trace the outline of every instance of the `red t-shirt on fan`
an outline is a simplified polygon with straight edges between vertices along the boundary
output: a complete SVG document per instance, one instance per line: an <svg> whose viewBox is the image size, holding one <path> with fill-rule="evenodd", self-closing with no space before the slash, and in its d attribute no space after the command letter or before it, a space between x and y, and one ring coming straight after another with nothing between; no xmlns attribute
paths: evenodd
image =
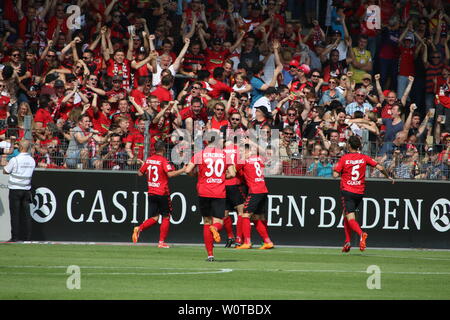
<svg viewBox="0 0 450 320"><path fill-rule="evenodd" d="M198 165L198 177L197 188L198 196L210 198L226 198L225 182L226 178L226 171L229 166L226 162L226 153L221 149L210 147L206 147L204 150L197 153L191 158L191 163Z"/></svg>
<svg viewBox="0 0 450 320"><path fill-rule="evenodd" d="M366 155L359 153L348 153L341 157L333 170L341 174L341 178L340 189L346 191L358 194L364 194L365 188L365 180L366 166L369 165L373 167L377 166L377 162L370 157Z"/></svg>
<svg viewBox="0 0 450 320"><path fill-rule="evenodd" d="M236 164L236 168L237 172L241 174L245 179L245 181L249 189L249 194L254 194L269 193L265 183L264 174L264 161L258 156L254 155L246 159L244 163Z"/></svg>
<svg viewBox="0 0 450 320"><path fill-rule="evenodd" d="M167 173L174 170L173 166L170 164L166 158L160 155L154 155L146 159L144 164L139 171L144 174L147 174L148 188L148 193L154 195L169 195L168 177Z"/></svg>

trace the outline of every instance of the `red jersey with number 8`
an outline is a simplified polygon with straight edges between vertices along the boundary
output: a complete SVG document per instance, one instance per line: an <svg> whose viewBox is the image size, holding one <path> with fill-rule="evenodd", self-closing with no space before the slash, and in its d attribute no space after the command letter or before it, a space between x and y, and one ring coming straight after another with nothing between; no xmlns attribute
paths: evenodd
<svg viewBox="0 0 450 320"><path fill-rule="evenodd" d="M197 188L198 196L210 198L226 198L225 179L226 181L226 171L229 166L226 162L226 154L222 149L207 147L202 151L197 153L190 159L192 163L198 166L198 177Z"/></svg>
<svg viewBox="0 0 450 320"><path fill-rule="evenodd" d="M342 190L358 194L364 194L365 188L365 176L367 164L373 167L377 166L377 162L370 157L366 155L359 153L348 153L340 158L340 159L333 170L341 174L341 182L340 186Z"/></svg>
<svg viewBox="0 0 450 320"><path fill-rule="evenodd" d="M155 195L170 195L168 184L168 177L167 173L174 170L173 166L170 164L166 158L160 155L153 155L147 159L139 170L142 174L147 174L148 188L148 193Z"/></svg>
<svg viewBox="0 0 450 320"><path fill-rule="evenodd" d="M240 173L244 176L246 183L249 189L249 194L255 194L268 193L268 189L267 189L264 177L264 165L262 159L258 156L254 155L246 159L244 164L236 164L236 171Z"/></svg>

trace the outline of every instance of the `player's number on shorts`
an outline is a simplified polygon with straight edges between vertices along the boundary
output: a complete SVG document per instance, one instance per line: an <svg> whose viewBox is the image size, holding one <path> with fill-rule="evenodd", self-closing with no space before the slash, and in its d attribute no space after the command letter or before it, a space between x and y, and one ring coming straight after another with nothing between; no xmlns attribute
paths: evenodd
<svg viewBox="0 0 450 320"><path fill-rule="evenodd" d="M261 177L262 173L261 166L258 162L254 162L255 172L256 170L256 175L259 177Z"/></svg>
<svg viewBox="0 0 450 320"><path fill-rule="evenodd" d="M360 174L358 170L359 170L360 166L361 165L355 165L352 167L351 176L352 181L356 181L359 180L360 176Z"/></svg>
<svg viewBox="0 0 450 320"><path fill-rule="evenodd" d="M224 169L224 161L221 159L217 159L215 162L213 159L209 158L208 157L205 161L208 171L204 174L208 177L212 176L213 174L217 177L221 177L223 173Z"/></svg>
<svg viewBox="0 0 450 320"><path fill-rule="evenodd" d="M158 167L156 166L149 166L148 169L148 180L152 180L152 182L154 182L158 181L159 177L158 172ZM152 170L153 172L153 179L152 176Z"/></svg>

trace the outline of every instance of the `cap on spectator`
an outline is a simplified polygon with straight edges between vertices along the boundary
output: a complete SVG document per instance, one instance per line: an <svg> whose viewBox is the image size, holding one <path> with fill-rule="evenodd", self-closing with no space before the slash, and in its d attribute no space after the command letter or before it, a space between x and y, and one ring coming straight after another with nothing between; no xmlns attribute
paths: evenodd
<svg viewBox="0 0 450 320"><path fill-rule="evenodd" d="M413 34L409 33L408 33L404 39L407 40L414 41L414 37Z"/></svg>
<svg viewBox="0 0 450 320"><path fill-rule="evenodd" d="M442 135L442 139L443 138L449 137L450 135L450 133L449 132L446 132L442 133L441 137Z"/></svg>
<svg viewBox="0 0 450 320"><path fill-rule="evenodd" d="M362 80L369 79L367 80L372 80L372 76L370 74L367 73L363 74L362 79Z"/></svg>
<svg viewBox="0 0 450 320"><path fill-rule="evenodd" d="M337 30L333 30L332 33L332 35L336 35L337 34L341 35L341 32L340 31L336 29Z"/></svg>
<svg viewBox="0 0 450 320"><path fill-rule="evenodd" d="M265 95L274 94L278 94L278 90L274 87L268 87L264 92Z"/></svg>
<svg viewBox="0 0 450 320"><path fill-rule="evenodd" d="M64 87L65 85L63 81L61 80L56 80L54 84L54 87Z"/></svg>
<svg viewBox="0 0 450 320"><path fill-rule="evenodd" d="M59 77L60 76L56 73L50 73L52 74L48 74L45 79L45 83L49 83L58 79Z"/></svg>
<svg viewBox="0 0 450 320"><path fill-rule="evenodd" d="M215 45L221 45L223 41L222 40L221 38L215 38L212 40L212 44Z"/></svg>
<svg viewBox="0 0 450 320"><path fill-rule="evenodd" d="M71 73L67 74L66 75L66 82L70 82L76 80L76 76Z"/></svg>
<svg viewBox="0 0 450 320"><path fill-rule="evenodd" d="M320 47L324 48L326 47L326 43L323 41L318 41L314 44L316 47Z"/></svg>
<svg viewBox="0 0 450 320"><path fill-rule="evenodd" d="M266 106L257 106L259 107L254 108L258 110L259 109L266 117L271 118L272 116L272 115L268 110Z"/></svg>
<svg viewBox="0 0 450 320"><path fill-rule="evenodd" d="M299 68L299 70L304 72L305 74L309 74L310 70L310 67L306 64L302 64Z"/></svg>
<svg viewBox="0 0 450 320"><path fill-rule="evenodd" d="M7 119L7 126L10 127L17 127L18 123L18 119L17 116L13 115L10 115Z"/></svg>
<svg viewBox="0 0 450 320"><path fill-rule="evenodd" d="M213 90L209 84L208 82L204 81L202 83L202 89L207 89L205 90L211 91Z"/></svg>
<svg viewBox="0 0 450 320"><path fill-rule="evenodd" d="M116 74L116 76L115 74L112 78L112 81L122 81L123 80L122 76Z"/></svg>
<svg viewBox="0 0 450 320"><path fill-rule="evenodd" d="M260 5L258 4L260 3L253 3L252 7L250 7L254 10L261 10L262 9Z"/></svg>
<svg viewBox="0 0 450 320"><path fill-rule="evenodd" d="M289 63L290 68L291 66L297 68L301 67L300 66L300 64L298 60L294 59L292 59Z"/></svg>

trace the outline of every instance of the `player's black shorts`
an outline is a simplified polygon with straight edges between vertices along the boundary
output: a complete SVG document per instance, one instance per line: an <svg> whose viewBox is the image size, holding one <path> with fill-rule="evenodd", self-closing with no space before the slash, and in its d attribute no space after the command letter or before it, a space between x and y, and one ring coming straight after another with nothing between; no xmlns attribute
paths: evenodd
<svg viewBox="0 0 450 320"><path fill-rule="evenodd" d="M210 217L210 216L222 219L224 218L225 208L225 203L226 199L224 198L215 198L203 197L199 197L199 204L200 212L203 217Z"/></svg>
<svg viewBox="0 0 450 320"><path fill-rule="evenodd" d="M170 195L157 195L149 194L148 197L149 213L151 217L157 216L157 215L161 214L161 215L165 216L172 213L172 203L170 197Z"/></svg>
<svg viewBox="0 0 450 320"><path fill-rule="evenodd" d="M230 186L226 186L226 210L230 211L234 211L236 206L243 204L244 204L246 194L245 194L242 186L240 185L228 185Z"/></svg>
<svg viewBox="0 0 450 320"><path fill-rule="evenodd" d="M244 213L250 213L257 214L261 215L266 214L267 210L268 194L266 193L263 193L259 194L248 194L248 195L244 204Z"/></svg>
<svg viewBox="0 0 450 320"><path fill-rule="evenodd" d="M364 196L363 194L358 194L350 192L343 190L341 190L341 201L344 213L346 215L350 213L355 212L362 200Z"/></svg>

